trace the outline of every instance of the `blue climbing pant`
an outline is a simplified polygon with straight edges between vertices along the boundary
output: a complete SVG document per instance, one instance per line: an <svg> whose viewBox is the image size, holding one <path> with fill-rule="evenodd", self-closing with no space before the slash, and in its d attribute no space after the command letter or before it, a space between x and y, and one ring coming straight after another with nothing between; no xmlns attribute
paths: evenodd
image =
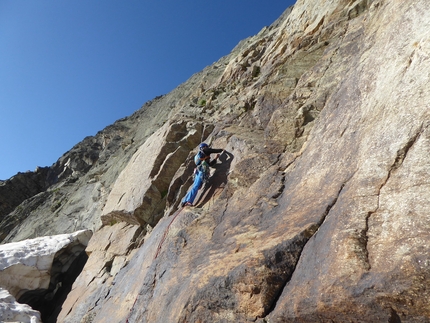
<svg viewBox="0 0 430 323"><path fill-rule="evenodd" d="M183 203L187 203L188 202L192 204L197 195L198 191L201 187L203 183L204 177L204 173L199 171L198 171L195 177L193 185L191 189L187 194L183 200Z"/></svg>

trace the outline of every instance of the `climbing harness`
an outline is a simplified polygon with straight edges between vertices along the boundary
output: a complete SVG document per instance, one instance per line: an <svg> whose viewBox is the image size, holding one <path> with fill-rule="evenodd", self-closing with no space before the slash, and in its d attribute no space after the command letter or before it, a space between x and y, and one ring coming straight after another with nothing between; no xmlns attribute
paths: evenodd
<svg viewBox="0 0 430 323"><path fill-rule="evenodd" d="M203 182L206 183L208 182L210 175L210 171L209 164L205 161L203 161L198 167L197 165L197 170L203 174Z"/></svg>
<svg viewBox="0 0 430 323"><path fill-rule="evenodd" d="M200 151L195 155L194 160L195 164L198 166L203 162L207 160L208 159L210 159L210 156L205 155L203 151Z"/></svg>

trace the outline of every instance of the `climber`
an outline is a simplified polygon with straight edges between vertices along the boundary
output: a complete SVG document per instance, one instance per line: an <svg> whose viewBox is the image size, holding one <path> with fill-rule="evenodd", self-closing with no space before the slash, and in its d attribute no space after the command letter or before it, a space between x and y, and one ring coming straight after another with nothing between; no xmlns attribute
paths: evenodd
<svg viewBox="0 0 430 323"><path fill-rule="evenodd" d="M219 156L223 151L223 149L214 149L210 148L206 143L201 143L199 146L199 152L195 155L194 160L196 167L194 171L195 176L193 185L191 189L181 202L181 207L187 206L191 206L196 196L204 181L208 180L209 172L209 166L214 166L216 163ZM210 154L217 153L216 157L212 160L210 160Z"/></svg>

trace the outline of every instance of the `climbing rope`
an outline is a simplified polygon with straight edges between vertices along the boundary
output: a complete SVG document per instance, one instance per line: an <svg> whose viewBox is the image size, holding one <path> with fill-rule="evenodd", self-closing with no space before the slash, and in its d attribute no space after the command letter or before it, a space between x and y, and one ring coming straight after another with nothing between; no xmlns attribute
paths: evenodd
<svg viewBox="0 0 430 323"><path fill-rule="evenodd" d="M201 141L199 142L203 142L205 132L206 124L204 124L203 127L202 136L201 137Z"/></svg>
<svg viewBox="0 0 430 323"><path fill-rule="evenodd" d="M183 208L176 212L172 218L172 219L166 229L158 246L156 253L154 257L154 261L157 258L161 250L163 244L166 238L169 231L169 229L171 225L178 215L182 212Z"/></svg>
<svg viewBox="0 0 430 323"><path fill-rule="evenodd" d="M131 308L130 309L129 315L128 316L126 320L126 323L129 323L130 315L131 317L132 310L134 307L137 301L139 295L139 293L136 297L134 302Z"/></svg>
<svg viewBox="0 0 430 323"><path fill-rule="evenodd" d="M169 231L169 229L171 225L178 215L182 212L183 208L182 208L175 213L166 229L158 246L156 253L154 257L154 261L157 258L161 250L163 244L166 238ZM126 320L126 323L128 323L132 313L132 311L135 305L140 294L138 294L135 299L133 304L131 308L128 316Z"/></svg>

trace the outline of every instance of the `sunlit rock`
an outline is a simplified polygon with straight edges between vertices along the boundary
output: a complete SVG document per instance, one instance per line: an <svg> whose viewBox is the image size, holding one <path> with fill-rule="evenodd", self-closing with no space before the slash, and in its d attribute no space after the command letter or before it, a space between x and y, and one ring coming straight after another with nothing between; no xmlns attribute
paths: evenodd
<svg viewBox="0 0 430 323"><path fill-rule="evenodd" d="M203 124L194 122L176 122L171 124L167 123L151 136L136 152L129 163L118 177L105 205L102 216L102 220L105 225L117 221L124 221L134 224L149 225L154 226L162 215L164 210L165 200L170 183L177 169L185 160L189 153L200 141L204 133Z"/></svg>

